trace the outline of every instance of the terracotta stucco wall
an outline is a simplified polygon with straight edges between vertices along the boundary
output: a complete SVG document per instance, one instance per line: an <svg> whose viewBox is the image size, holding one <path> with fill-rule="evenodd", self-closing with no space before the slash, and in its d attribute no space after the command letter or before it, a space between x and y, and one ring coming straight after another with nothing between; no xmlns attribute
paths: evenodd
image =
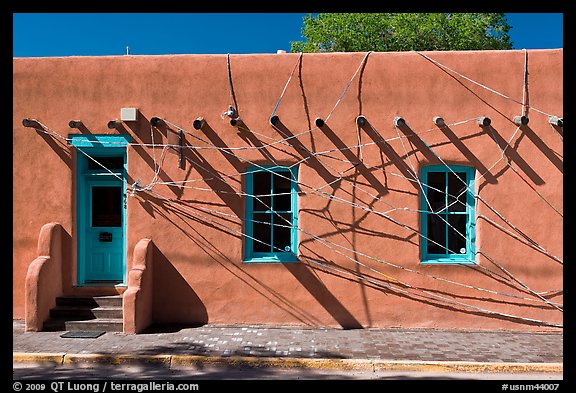
<svg viewBox="0 0 576 393"><path fill-rule="evenodd" d="M562 259L562 140L545 115L529 108L530 123L519 131L510 119L522 113L522 99L545 113L562 116L562 50L528 50L528 90L524 95L525 51L423 52L438 62L512 99L507 99L447 71L417 53L371 53L336 107L339 98L364 58L365 53L304 54L277 108L283 133L299 135L287 142L256 149L235 150L233 155L211 147L245 147L266 145L283 137L267 122L300 55L230 55L232 83L238 110L246 129L240 131L219 117L231 102L226 55L199 55L44 58L14 58L13 199L14 317L23 318L24 297L23 284L28 265L34 260L39 229L49 221L63 224L64 256L63 286L68 294L84 290L74 287L76 275L74 178L75 152L63 141L20 125L23 118L36 118L56 133L130 134L135 143L172 143L173 138L165 127L151 128L149 121L153 116L161 117L187 130L186 144L206 148L185 150L185 168L179 168L177 154L167 153L158 177L161 182L197 181L189 183L159 184L152 189L157 194L139 193L127 200L127 264L131 263L133 248L142 237L154 242L154 286L153 319L157 322L283 324L346 327L383 327L396 326L527 330L547 328L501 315L505 314L562 324L562 314L513 282L495 262L536 293L562 289L562 264L549 255ZM477 203L477 267L420 265L419 213L419 204L420 186L407 180L407 168L416 170L433 161L435 153L447 164L473 165L477 171L476 187L482 200ZM243 196L234 193L246 186L241 174L252 164L292 164L308 156L303 150L331 152L299 164L299 250L301 261L295 264L242 264L242 238ZM140 179L145 186L154 176L154 161L159 162L162 147L128 146L128 184ZM139 107L140 120L109 131L107 121L118 118L121 107ZM362 112L374 130L390 144L384 149L373 131L356 129L355 118ZM493 120L490 131L480 128L473 118L486 115ZM405 118L409 128L400 130L392 124L398 114ZM202 130L194 130L191 122L200 115L207 121ZM432 123L433 116L442 116L450 127L441 129ZM493 138L510 142L504 158ZM313 119L330 115L325 128L317 129ZM71 119L82 119L86 129L67 128ZM313 191L342 175L342 180L322 189L326 194ZM358 137L364 146L342 151L342 147L358 145ZM562 294L548 298L562 304ZM371 211L385 212L390 220ZM361 161L354 169L348 161Z"/></svg>

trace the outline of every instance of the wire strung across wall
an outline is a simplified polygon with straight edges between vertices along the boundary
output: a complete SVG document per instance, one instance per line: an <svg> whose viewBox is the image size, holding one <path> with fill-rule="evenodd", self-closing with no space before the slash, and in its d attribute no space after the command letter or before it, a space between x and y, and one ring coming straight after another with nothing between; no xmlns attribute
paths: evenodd
<svg viewBox="0 0 576 393"><path fill-rule="evenodd" d="M141 191L148 190L156 196L166 200L172 203L179 203L152 191L153 184L150 185L143 187L134 188L133 191ZM316 236L313 235L315 240L320 241L320 243L326 245L334 250L336 247L341 246L332 242L324 240ZM358 207L364 209L369 209L351 202L338 198L339 201L346 203L350 203L354 207ZM212 209L208 209L200 208L201 210L205 210L211 214L218 214L222 215L223 213ZM396 265L391 265L407 271L413 272L418 274L422 274L421 272L415 271L411 269L404 268L400 266ZM224 226L228 230L239 233L243 236L249 236L240 231ZM200 215L200 218L214 223L215 221L204 215ZM330 199L337 199L332 195L323 193L319 195L321 195L329 198ZM158 182L156 184L173 184L175 185L180 183L178 182ZM257 196L245 194L247 193L237 192L238 195L249 196L259 199ZM433 276L424 274L426 276L436 279L440 279L443 281L450 282L452 281L443 279ZM158 174L160 166L158 166L155 172L154 178L156 178ZM470 286L472 288L485 291L490 291L478 287ZM254 241L261 242L261 240L254 238L250 236L249 238ZM371 259L380 262L385 262L380 259L371 257ZM190 212L196 215L198 215L197 213L187 208L186 209ZM361 264L362 266L367 267L359 261L352 259L357 263ZM515 296L513 295L499 293L500 295L507 296ZM419 210L408 209L415 212L422 212ZM342 247L347 251L353 251L345 247ZM548 324L544 321L540 322L544 325ZM262 171L267 169L265 167L261 167ZM382 213L373 210L372 213ZM295 228L302 232L304 231L300 228ZM251 221L258 223L259 221L255 220ZM286 226L290 226L292 224L288 223ZM312 261L308 258L305 258L310 262ZM213 179L217 179L220 177L217 176ZM299 185L301 186L304 184L300 182ZM419 235L425 238L424 235L420 234ZM547 303L551 304L549 301L545 300ZM433 242L432 238L428 240ZM339 252L337 252L342 255L346 255ZM312 234L304 233L307 235L311 235ZM439 192L443 192L442 190L438 190ZM354 251L354 252L358 254L358 251ZM255 164L255 163L248 161L250 163ZM220 192L227 192L225 191L217 191ZM85 155L87 153L81 152ZM230 215L230 217L236 217L231 215ZM345 256L349 259L351 257ZM111 170L110 172L115 175ZM398 208L404 210L404 208ZM557 326L552 324L551 326ZM317 260L315 263L318 264ZM387 214L382 214L385 216Z"/></svg>
<svg viewBox="0 0 576 393"><path fill-rule="evenodd" d="M433 210L424 190L429 189L445 194L456 202L462 194L472 192L476 201L480 201L516 232L510 231L485 215L480 216L519 241L561 264L562 259L552 254L531 239L526 240L523 232L476 192L459 176L454 177L463 183L464 189L457 195L452 195L445 190L424 185L419 178L403 140L410 136L400 134L396 127L396 136L377 141L361 143L359 137L357 146L338 147L322 151L313 151L301 146L304 156L288 167L293 168L314 158L337 174L332 181L320 186L311 186L300 179L296 181L301 194L316 196L380 216L429 242L445 247L422 233L390 216L395 211L406 211L418 214L431 211L394 206L385 199L365 189L356 181L346 179L346 173L359 164L348 159L332 155L332 153L386 143L396 140L400 141L410 168L409 177L398 173L391 174L416 184L424 197L427 207ZM274 249L278 247L214 219L215 216L224 217L234 222L265 223L261 221L199 206L192 208L180 201L169 198L153 189L157 186L170 185L201 191L229 194L253 198L272 210L260 197L284 195L280 192L264 195L252 195L229 183L226 179L236 179L246 175L247 171L222 174L195 162L196 166L213 177L176 181L158 181L167 150L174 147L200 151L204 149L216 150L259 169L289 180L294 180L243 157L238 153L282 145L292 148L296 147L290 142L303 135L317 131L319 126L287 136L274 123L269 123L282 135L280 139L250 130L252 134L271 141L257 146L221 147L165 119L161 119L167 124L205 145L180 145L155 143L151 126L151 143L128 143L129 146L151 147L153 151L154 174L148 185L140 185L140 178L132 184L126 184L131 196L143 193L148 193L228 232L268 246ZM471 269L480 270L491 276L506 280L507 284L530 297L494 290L459 282L390 262L337 243L327 238L313 234L300 227L294 227L288 219L279 216L283 223L274 226L295 229L303 236L381 277L384 281L330 264L321 262L302 253L298 256L323 269L347 275L393 292L434 301L458 308L470 309L484 314L497 315L515 320L562 328L561 324L498 312L451 299L428 290L413 286L360 261L360 257L393 268L449 284L499 296L543 304L562 312L562 305L545 297L562 293L561 289L542 292L534 291L483 250L482 255L498 269L500 273L478 264L463 265ZM365 202L360 203L337 196L323 190L337 182L343 182L389 207L386 211L377 210ZM525 116L528 108L547 116L552 116L525 103L527 65L527 55L525 51L524 83L522 103L471 79L443 65L420 52L416 52L440 67L500 96L521 104ZM502 161L520 177L509 159L505 160L505 153L520 128L518 126L503 149L497 142L500 158L483 173L476 175L476 183ZM327 116L326 121L333 114L359 71L366 63L368 52ZM296 69L303 59L301 53L273 110L270 119L275 115ZM230 185L225 189L197 187L190 184L218 180ZM42 128L36 130L69 142L69 138L64 137L36 120ZM340 170L326 163L328 159L351 165L347 170ZM123 179L81 149L77 150L119 179ZM466 240L466 235L453 226L441 214L437 216L458 235ZM449 171L456 174L432 147L423 143ZM227 60L231 102L236 103L231 82L230 60L228 55ZM561 217L563 213L535 189L530 187ZM450 123L450 128L479 119L473 118ZM410 135L420 136L438 129L430 128ZM157 162L155 147L162 147L162 154ZM105 141L96 143L111 144L115 142Z"/></svg>

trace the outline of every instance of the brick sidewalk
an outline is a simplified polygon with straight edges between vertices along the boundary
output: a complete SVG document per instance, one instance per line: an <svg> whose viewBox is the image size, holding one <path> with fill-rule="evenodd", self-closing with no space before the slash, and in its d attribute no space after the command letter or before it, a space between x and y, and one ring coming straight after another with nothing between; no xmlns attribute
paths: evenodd
<svg viewBox="0 0 576 393"><path fill-rule="evenodd" d="M129 335L109 332L95 339L61 338L62 332L49 332L25 333L23 322L14 320L13 325L13 353L51 353L129 355L181 355L215 357L298 358L315 359L352 359L406 361L437 361L499 363L563 363L563 337L561 333L534 333L499 331L495 332L479 331L455 331L424 329L358 329L352 330L257 326L248 325L230 326L205 325L197 328L176 328L169 332Z"/></svg>

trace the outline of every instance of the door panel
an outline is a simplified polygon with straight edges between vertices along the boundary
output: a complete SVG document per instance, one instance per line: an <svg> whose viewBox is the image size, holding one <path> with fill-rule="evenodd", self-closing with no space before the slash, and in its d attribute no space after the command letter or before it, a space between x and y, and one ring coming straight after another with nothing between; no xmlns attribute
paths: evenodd
<svg viewBox="0 0 576 393"><path fill-rule="evenodd" d="M104 281L123 282L124 270L124 234L123 211L124 198L122 184L119 180L103 179L87 179L87 190L86 213L87 221L84 230L85 240L84 261L84 282Z"/></svg>

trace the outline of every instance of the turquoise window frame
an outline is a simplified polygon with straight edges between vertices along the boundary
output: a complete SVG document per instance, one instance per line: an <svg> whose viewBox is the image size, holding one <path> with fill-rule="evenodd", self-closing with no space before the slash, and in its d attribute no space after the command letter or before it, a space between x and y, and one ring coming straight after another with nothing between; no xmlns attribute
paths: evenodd
<svg viewBox="0 0 576 393"><path fill-rule="evenodd" d="M273 263L298 262L297 252L298 238L298 192L297 194L298 172L297 167L275 166L256 166L247 168L246 175L245 222L244 253L243 263ZM254 173L269 172L271 177L270 190L271 195L274 189L273 180L273 173L286 172L290 174L291 182L290 187L291 199L291 208L289 212L292 216L290 235L290 252L256 252L253 250L254 236L253 226L254 206ZM275 211L271 210L255 212L262 214L270 214L273 220ZM271 224L271 244L273 244L274 228ZM272 205L273 194L270 203Z"/></svg>
<svg viewBox="0 0 576 393"><path fill-rule="evenodd" d="M475 171L474 167L461 165L431 165L422 167L421 172L421 182L423 186L421 192L420 198L422 239L421 237L421 264L461 264L472 265L476 264L475 260L476 250L475 243L476 237L475 224L475 204L474 187ZM428 189L428 175L432 172L442 172L446 174L445 179L445 189L443 190L445 198L445 203L447 206L448 194L448 174L454 172L462 172L466 174L466 211L457 213L443 211L442 216L446 218L451 214L459 214L466 215L466 253L462 254L449 253L447 249L445 254L438 254L428 253L428 215L432 214L426 200L425 195ZM446 225L446 247L448 247L448 225Z"/></svg>
<svg viewBox="0 0 576 393"><path fill-rule="evenodd" d="M68 138L71 145L92 157L96 156L101 157L123 157L123 167L121 171L112 170L111 171L123 179L122 183L122 192L125 199L126 191L127 158L126 147L131 141L130 135L96 135L70 134ZM88 169L89 158L81 152L78 152L76 159L76 214L77 228L83 228L92 220L86 213L86 203L89 190L88 182L90 177L100 177L104 176L120 181L104 168L98 169ZM83 230L79 230L77 236L77 284L82 286L86 284L86 278L84 258L84 252L85 242ZM123 285L127 284L126 269L126 247L127 232L126 209L122 209L122 226L124 234L124 241L122 245L122 252L124 256L122 269L124 273L122 279Z"/></svg>

